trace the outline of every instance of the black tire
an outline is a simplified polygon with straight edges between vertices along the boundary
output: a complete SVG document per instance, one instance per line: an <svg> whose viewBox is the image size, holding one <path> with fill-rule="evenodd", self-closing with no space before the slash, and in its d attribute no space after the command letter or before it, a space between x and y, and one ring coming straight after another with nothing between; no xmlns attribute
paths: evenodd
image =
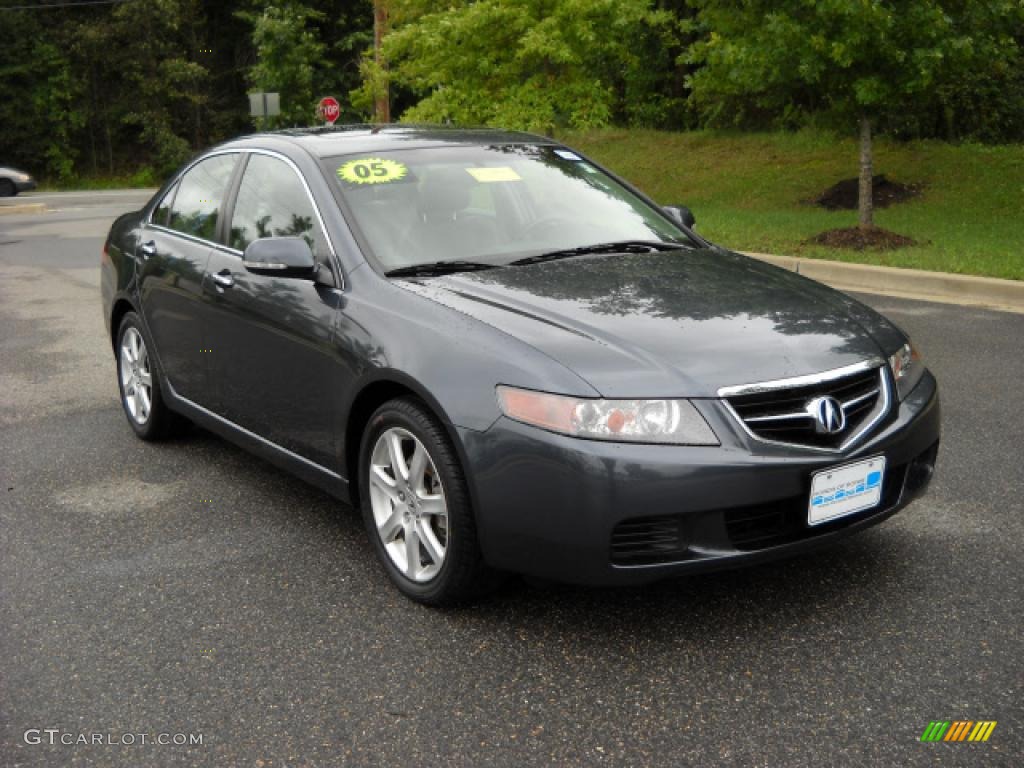
<svg viewBox="0 0 1024 768"><path fill-rule="evenodd" d="M13 181L5 178L0 180L0 197L12 197L17 195L18 191L16 186Z"/></svg>
<svg viewBox="0 0 1024 768"><path fill-rule="evenodd" d="M139 317L135 312L130 311L123 316L118 332L115 352L118 384L122 407L130 425L138 437L147 441L161 440L180 434L187 426L187 420L167 408L162 394L161 383L162 379L156 358L152 351L154 347ZM140 335L147 353L151 383L150 392L150 405L144 419L140 420L132 413L126 393L122 368L124 364L122 349L127 334L132 331Z"/></svg>
<svg viewBox="0 0 1024 768"><path fill-rule="evenodd" d="M466 602L491 590L501 581L501 576L484 564L478 541L475 520L463 470L448 435L433 414L416 398L404 397L384 403L371 417L361 439L358 483L361 509L367 532L376 553L391 581L405 595L415 601L434 606L452 605ZM381 435L395 426L413 435L425 447L441 481L447 509L447 545L440 571L428 581L418 582L407 577L392 561L378 532L371 504L369 475L372 451Z"/></svg>

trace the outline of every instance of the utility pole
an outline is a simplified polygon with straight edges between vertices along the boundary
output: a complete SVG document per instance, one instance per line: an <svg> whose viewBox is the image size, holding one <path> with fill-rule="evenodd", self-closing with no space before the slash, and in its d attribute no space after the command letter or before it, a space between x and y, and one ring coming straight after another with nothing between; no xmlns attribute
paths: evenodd
<svg viewBox="0 0 1024 768"><path fill-rule="evenodd" d="M374 54L380 80L377 85L375 100L375 122L380 123L390 123L389 88L387 73L387 65L382 54L382 41L387 30L389 14L386 0L374 0Z"/></svg>

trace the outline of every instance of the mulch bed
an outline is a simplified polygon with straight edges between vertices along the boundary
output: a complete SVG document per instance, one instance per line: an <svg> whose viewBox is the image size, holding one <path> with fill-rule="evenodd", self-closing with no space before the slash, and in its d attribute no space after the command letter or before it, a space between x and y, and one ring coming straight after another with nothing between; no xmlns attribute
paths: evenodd
<svg viewBox="0 0 1024 768"><path fill-rule="evenodd" d="M883 174L873 176L873 202L875 208L883 208L915 198L921 193L922 184L904 184L890 180ZM857 178L842 180L826 190L820 196L808 202L830 210L854 210L858 208L859 182Z"/></svg>
<svg viewBox="0 0 1024 768"><path fill-rule="evenodd" d="M854 227L829 230L821 233L809 239L807 243L860 251L865 250L891 250L918 244L911 238L877 227L865 230Z"/></svg>

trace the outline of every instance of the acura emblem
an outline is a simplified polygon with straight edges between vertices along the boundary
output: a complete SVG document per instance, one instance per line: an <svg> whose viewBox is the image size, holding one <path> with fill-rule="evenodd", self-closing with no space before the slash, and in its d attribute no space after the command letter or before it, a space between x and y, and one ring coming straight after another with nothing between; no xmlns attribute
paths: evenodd
<svg viewBox="0 0 1024 768"><path fill-rule="evenodd" d="M836 398L829 396L822 396L813 399L807 403L806 411L815 419L815 431L819 434L836 434L842 431L846 425L845 415L841 404Z"/></svg>

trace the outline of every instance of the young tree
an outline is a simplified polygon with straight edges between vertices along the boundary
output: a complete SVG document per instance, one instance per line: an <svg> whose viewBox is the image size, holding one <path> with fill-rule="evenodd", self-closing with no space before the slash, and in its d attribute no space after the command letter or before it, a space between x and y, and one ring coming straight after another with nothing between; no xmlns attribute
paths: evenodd
<svg viewBox="0 0 1024 768"><path fill-rule="evenodd" d="M373 5L374 23L373 27L374 43L374 63L377 70L381 75L380 82L375 86L374 112L374 120L379 123L390 123L390 96L387 78L387 64L382 50L384 37L388 29L389 11L387 0L374 0Z"/></svg>
<svg viewBox="0 0 1024 768"><path fill-rule="evenodd" d="M1015 42L992 18L1013 13L1020 0L888 0L748 0L740 4L724 0L693 0L711 36L691 49L690 61L701 66L690 79L693 97L710 120L752 109L789 117L801 113L817 113L847 125L858 124L860 139L859 225L862 230L873 229L872 182L873 169L872 128L879 114L913 108L945 80L970 71L977 62L1015 49Z"/></svg>

